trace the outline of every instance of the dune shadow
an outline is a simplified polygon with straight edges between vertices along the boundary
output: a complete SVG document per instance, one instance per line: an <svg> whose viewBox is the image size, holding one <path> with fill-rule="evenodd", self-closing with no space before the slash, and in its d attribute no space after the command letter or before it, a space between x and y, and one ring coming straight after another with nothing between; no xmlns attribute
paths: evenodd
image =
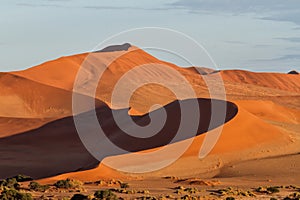
<svg viewBox="0 0 300 200"><path fill-rule="evenodd" d="M178 100L143 116L128 116L128 109L113 110L106 106L102 106L96 109L96 113L91 111L75 116L84 120L85 125L89 128L82 134L90 135L98 130L89 124L95 114L104 134L99 136L98 140L103 141L107 140L122 150L118 151L102 148L105 144L99 144L103 157L121 154L125 152L132 152L144 150L162 146L187 139L204 133L220 126L232 119L237 114L238 110L237 106L233 103L226 101L210 99L198 99ZM47 124L40 128L17 135L4 138L0 138L0 179L20 174L25 174L35 178L41 178L74 171L78 171L93 168L99 164L99 161L92 156L83 144L78 134L73 117L67 117ZM160 116L163 110L166 116L163 125L156 134L150 135L146 131L140 133L141 138L128 133L122 130L116 120L126 124L126 120L131 119L141 127L146 127L153 121ZM196 100L200 118L198 120L193 118L198 111L194 109ZM222 108L226 108L224 117L222 112L218 113ZM217 116L217 120L212 118L213 115ZM213 105L215 110L211 111Z"/></svg>

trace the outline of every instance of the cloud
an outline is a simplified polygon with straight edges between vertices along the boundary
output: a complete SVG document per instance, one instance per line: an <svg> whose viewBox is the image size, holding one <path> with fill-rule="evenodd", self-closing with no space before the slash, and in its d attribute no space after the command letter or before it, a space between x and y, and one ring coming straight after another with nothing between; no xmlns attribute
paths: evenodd
<svg viewBox="0 0 300 200"><path fill-rule="evenodd" d="M64 7L63 5L53 4L40 4L26 3L19 3L15 5L17 5L17 6L32 7Z"/></svg>
<svg viewBox="0 0 300 200"><path fill-rule="evenodd" d="M273 38L275 39L282 40L295 43L300 43L300 37L289 37L285 38L281 37L283 38Z"/></svg>
<svg viewBox="0 0 300 200"><path fill-rule="evenodd" d="M278 0L250 0L252 1L246 0L179 0L175 2L167 5L175 7L186 8L188 9L217 11L217 10L225 12L238 13L250 12L269 11L267 12L274 11L295 10L299 10L300 2L297 0L284 0L286 1Z"/></svg>
<svg viewBox="0 0 300 200"><path fill-rule="evenodd" d="M68 4L67 5L63 4L57 4L57 3L69 1L70 0L44 0L49 2L50 3L39 4L41 3L34 4L36 3L18 3L17 6L36 7L64 7L68 8L72 7L88 9L105 10L134 10L155 11L160 11L169 10L169 8L165 7L155 7L151 8L132 6L107 6L89 5L88 4L84 5L76 6ZM54 4L51 2L55 2L56 4Z"/></svg>
<svg viewBox="0 0 300 200"><path fill-rule="evenodd" d="M260 19L266 20L279 21L286 22L290 22L295 24L300 25L300 5L297 5L299 9L296 10L291 8L292 9L283 10L282 12L278 11L278 13L275 13L269 16L265 17L261 17ZM300 4L300 1L299 2Z"/></svg>
<svg viewBox="0 0 300 200"><path fill-rule="evenodd" d="M132 10L143 9L139 7L129 6L84 6L83 8L93 9L106 10L124 10L124 9L128 10Z"/></svg>
<svg viewBox="0 0 300 200"><path fill-rule="evenodd" d="M300 0L284 0L286 1L278 0L217 0L179 0L175 2L167 5L173 8L177 8L186 9L194 13L199 12L210 12L215 14L220 13L225 13L235 15L239 15L252 13L256 15L260 19L266 20L281 21L285 21L294 23L300 25Z"/></svg>
<svg viewBox="0 0 300 200"><path fill-rule="evenodd" d="M261 48L270 47L273 45L267 44L257 44L252 46L255 48Z"/></svg>
<svg viewBox="0 0 300 200"><path fill-rule="evenodd" d="M129 6L84 6L83 8L91 9L108 10L139 10L150 11L154 11L169 10L169 8L165 7L148 8L143 7Z"/></svg>
<svg viewBox="0 0 300 200"><path fill-rule="evenodd" d="M284 55L276 58L266 59L257 59L251 61L267 62L280 61L296 61L300 60L300 54L287 54L289 55Z"/></svg>
<svg viewBox="0 0 300 200"><path fill-rule="evenodd" d="M285 61L288 60L300 60L300 54L288 54L290 55L285 55L278 58L272 59L275 60Z"/></svg>
<svg viewBox="0 0 300 200"><path fill-rule="evenodd" d="M295 46L293 47L287 47L286 50L295 51L299 51L300 53L300 46Z"/></svg>
<svg viewBox="0 0 300 200"><path fill-rule="evenodd" d="M233 40L231 41L226 41L224 42L230 44L243 45L248 43L246 43L241 41L237 41Z"/></svg>

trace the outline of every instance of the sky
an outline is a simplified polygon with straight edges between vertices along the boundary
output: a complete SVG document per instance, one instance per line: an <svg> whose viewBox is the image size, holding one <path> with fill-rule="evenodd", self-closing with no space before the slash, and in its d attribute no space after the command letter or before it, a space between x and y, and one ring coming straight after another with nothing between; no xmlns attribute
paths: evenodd
<svg viewBox="0 0 300 200"><path fill-rule="evenodd" d="M186 34L203 46L213 59L219 69L241 69L255 71L287 72L293 69L300 71L300 0L294 0L163 0L83 0L0 0L0 71L9 71L25 69L50 60L69 55L92 51L97 45L111 36L130 29L146 27L158 27L170 29ZM168 54L157 51L149 52L159 58L184 66L186 64ZM160 38L151 38L151 35L139 35L144 41L165 40L171 43L180 45L170 37ZM212 67L210 63L198 59L194 65ZM199 56L197 51L190 50L191 56L195 57ZM134 41L123 41L131 43Z"/></svg>

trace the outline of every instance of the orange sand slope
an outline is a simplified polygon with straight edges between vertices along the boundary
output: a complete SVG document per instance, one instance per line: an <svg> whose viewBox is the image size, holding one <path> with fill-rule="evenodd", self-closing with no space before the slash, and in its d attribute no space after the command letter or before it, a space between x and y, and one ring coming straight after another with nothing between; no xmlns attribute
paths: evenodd
<svg viewBox="0 0 300 200"><path fill-rule="evenodd" d="M7 73L0 73L0 85L1 97L0 101L1 105L0 110L0 117L6 117L29 118L59 118L72 115L72 92L56 88L29 80L25 78L15 75ZM89 108L85 109L89 111ZM79 98L84 98L83 96Z"/></svg>
<svg viewBox="0 0 300 200"><path fill-rule="evenodd" d="M0 102L1 106L0 109L0 138L14 134L22 133L22 132L40 127L46 123L63 117L72 115L72 92L46 85L9 73L0 73ZM90 98L82 95L77 96L83 101L84 101ZM82 110L88 111L92 107L82 105Z"/></svg>
<svg viewBox="0 0 300 200"><path fill-rule="evenodd" d="M133 118L146 120L145 122L137 121L141 125L146 125L148 110L162 110L151 106L157 104L168 108L179 100L198 98L211 98L204 80L210 80L216 96L220 95L220 84L217 80L222 78L228 100L233 102L238 108L238 113L224 125L220 138L210 154L203 159L199 159L198 155L205 136L214 134L223 127L217 126L207 132L198 130L198 134L203 133L193 138L185 137L167 146L179 148L187 142L192 143L184 154L172 165L154 172L143 174L143 176L159 176L172 175L212 177L222 172L222 168L232 163L294 153L299 152L300 105L299 101L300 93L300 74L259 73L237 70L216 71L205 68L192 67L188 68L181 68L173 64L159 60L139 48L127 45L126 48L111 48L101 51L64 57L21 71L0 74L0 118L0 130L1 178L23 172L38 178L68 173L51 179L58 179L66 176L86 180L114 177L128 178L139 175L119 172L122 170L128 171L135 168L151 168L152 163L159 163L164 161L164 156L158 156L142 163L137 161L135 154L108 154L100 165L88 152L82 144L77 134L72 117L72 89L81 94L82 113L89 110L94 106L84 104L94 96L98 99L96 109L108 112L111 108L116 109L126 114L130 106L129 114L138 115ZM114 122L111 116L101 120L108 133L125 145L128 141L120 136L120 131L116 128L111 128ZM159 150L161 145L143 146L143 139L139 143L135 143L132 148L143 152ZM163 132L167 135L175 134L171 126ZM210 119L210 114L201 117L200 124ZM180 116L174 106L172 116ZM190 93L184 82L193 89L194 94ZM116 100L112 96L114 90L118 90ZM138 86L129 97L130 89ZM200 108L205 105L204 101L200 101ZM143 83L147 81L151 83L138 87ZM98 73L102 74L98 83ZM121 85L117 85L119 80L123 81ZM187 135L193 134L187 131ZM106 166L117 168L113 169ZM82 75L76 78L78 74Z"/></svg>
<svg viewBox="0 0 300 200"><path fill-rule="evenodd" d="M6 161L7 154L1 154L0 176L11 176L16 173L27 174L35 178L39 178L54 175L60 173L90 168L98 163L86 150L81 142L76 130L72 116L49 123L38 129L9 137L0 139L1 146L0 152L9 151L10 159ZM222 121L209 128L209 120L211 109L211 99L197 99L193 100L176 101L164 107L168 117L162 129L155 136L149 137L146 132L140 134L141 138L136 138L128 135L122 130L118 126L115 122L115 120L124 121L127 110L115 110L114 114L120 118L114 120L112 111L109 107L102 107L96 110L99 122L104 132L104 135L98 134L101 144L97 150L102 158L113 155L125 154L124 149L129 152L135 152L163 146L167 144L185 140L192 137L196 134L202 134L210 130L222 125ZM192 105L193 101L199 105L200 115L204 116L204 120L200 120L194 128L189 119L185 120L185 126L180 130L181 134L175 135L178 131L180 122L181 124L180 109L183 109L191 113L187 116L193 116L196 108ZM97 131L96 126L88 122L92 121L93 113L88 112L78 115L76 118L85 126L84 135L88 138L92 133ZM225 123L233 118L237 112L236 106L232 103L227 103L222 101L212 100L218 106L225 105L227 108ZM133 117L133 120L140 125L145 125L149 123L149 115ZM103 146L108 147L112 143L123 149L117 151L112 148L108 148L103 152ZM21 151L13 151L19 144L31 154L25 154ZM152 119L158 118L162 108L151 113ZM93 137L89 144L92 144L95 139ZM10 165L13 159L16 162ZM21 142L26 141L26 143Z"/></svg>
<svg viewBox="0 0 300 200"><path fill-rule="evenodd" d="M257 73L239 70L226 70L220 72L222 76L224 81L234 83L250 84L253 85L265 87L272 88L280 90L284 90L294 92L300 92L300 88L299 75L288 74L272 73Z"/></svg>

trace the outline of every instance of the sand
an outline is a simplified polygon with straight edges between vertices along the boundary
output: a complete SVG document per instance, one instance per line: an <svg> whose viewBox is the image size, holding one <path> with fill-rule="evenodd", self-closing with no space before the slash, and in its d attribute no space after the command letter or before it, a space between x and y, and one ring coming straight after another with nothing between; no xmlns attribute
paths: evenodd
<svg viewBox="0 0 300 200"><path fill-rule="evenodd" d="M45 182L51 182L69 177L85 181L93 181L101 179L119 178L130 181L144 180L157 185L158 189L165 186L150 181L165 176L177 176L191 178L217 178L228 185L245 183L249 186L274 180L277 184L296 183L300 177L299 169L300 117L300 76L294 74L272 73L260 73L238 70L215 71L210 69L196 67L182 68L170 63L159 60L137 47L132 46L124 49L81 54L59 58L25 70L0 74L0 161L0 179L20 173L28 174ZM82 99L90 100L94 95L97 100L97 112L107 133L112 136L112 141L126 149L140 154L159 150L168 140L164 141L165 135L172 135L178 123L178 106L176 102L187 102L192 98L197 98L204 117L201 121L202 125L194 139L188 131L185 136L168 145L172 149L180 149L187 143L192 142L186 152L174 163L157 171L140 174L122 172L121 170L150 169L153 164L164 161L164 157L159 155L143 162L137 161L134 153L106 153L100 163L83 146L76 131L72 115L72 92L76 78L82 64L86 66L82 71L89 77L78 81L79 86L88 90L80 90ZM137 142L124 137L112 120L111 111L116 110L123 115L134 115L135 122L145 125L149 122L148 112L157 113L163 106L170 115L170 124L157 136L155 145L141 140ZM221 76L224 82L227 98L224 102L230 105L226 122L209 129L205 125L210 115L206 99L210 97L204 81L207 77L213 80ZM206 135L211 135L222 128L220 138L208 156L199 160L199 151ZM145 85L135 90L128 100L127 95L130 88L144 81L152 81L154 76L168 83L169 88L153 83ZM118 98L112 103L113 90L119 80L130 71L130 75L119 88ZM192 95L183 86L185 80L194 90L196 94ZM89 116L89 110L93 107L89 106L82 109L81 116ZM96 81L98 72L104 72L99 82L90 83L88 79ZM134 71L135 66L149 65L145 69ZM213 85L217 92L219 84ZM159 104L160 108L151 106ZM169 89L176 88L176 92Z"/></svg>

